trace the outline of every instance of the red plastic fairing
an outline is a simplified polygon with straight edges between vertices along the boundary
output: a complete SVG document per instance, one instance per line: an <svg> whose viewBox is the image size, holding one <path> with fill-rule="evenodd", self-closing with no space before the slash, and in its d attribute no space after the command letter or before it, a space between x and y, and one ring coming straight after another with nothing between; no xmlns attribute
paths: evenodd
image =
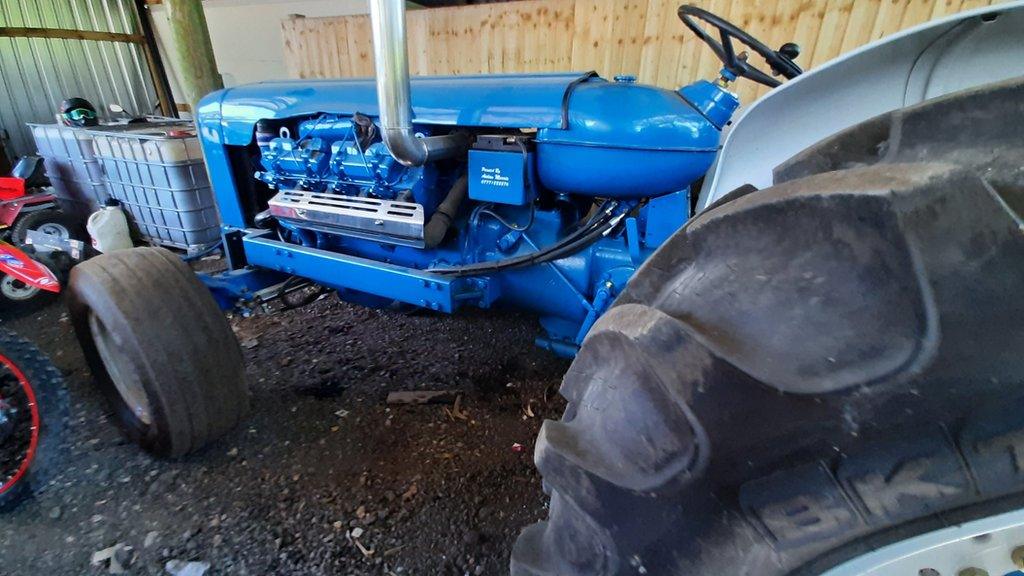
<svg viewBox="0 0 1024 576"><path fill-rule="evenodd" d="M5 226L12 226L14 222L21 213L25 207L43 204L51 204L55 205L55 197L51 194L33 193L11 200L0 200L0 225Z"/></svg>
<svg viewBox="0 0 1024 576"><path fill-rule="evenodd" d="M10 200L24 196L26 194L25 181L24 179L12 177L0 177L0 200Z"/></svg>
<svg viewBox="0 0 1024 576"><path fill-rule="evenodd" d="M7 274L32 286L51 292L60 292L60 285L55 275L44 265L31 259L28 255L9 244L0 241L0 273Z"/></svg>

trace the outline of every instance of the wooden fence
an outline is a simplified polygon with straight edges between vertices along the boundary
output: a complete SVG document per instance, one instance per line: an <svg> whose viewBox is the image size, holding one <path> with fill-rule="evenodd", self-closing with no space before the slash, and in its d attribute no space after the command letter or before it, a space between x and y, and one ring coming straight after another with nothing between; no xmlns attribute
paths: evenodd
<svg viewBox="0 0 1024 576"><path fill-rule="evenodd" d="M712 78L720 66L713 54L687 30L675 15L681 0L526 0L516 2L408 11L407 17L411 70L413 75L595 70L608 79L617 74L636 74L642 82L674 88L700 78ZM909 27L959 11L995 3L1000 0L689 0L735 23L774 48L792 40L803 48L797 63L808 69L861 45ZM291 18L282 23L286 62L291 76L301 78L373 76L373 47L368 15L320 18ZM744 80L735 86L746 101L768 90Z"/></svg>

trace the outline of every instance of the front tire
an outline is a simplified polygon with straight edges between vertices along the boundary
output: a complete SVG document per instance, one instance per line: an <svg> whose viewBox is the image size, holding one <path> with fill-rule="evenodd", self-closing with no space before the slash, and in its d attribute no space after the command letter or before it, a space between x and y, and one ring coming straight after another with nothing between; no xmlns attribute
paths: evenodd
<svg viewBox="0 0 1024 576"><path fill-rule="evenodd" d="M198 450L237 426L249 408L242 353L229 324L206 288L182 260L163 248L136 248L103 254L73 268L68 290L69 311L79 340L97 382L111 402L126 435L146 449L160 456L177 457Z"/></svg>

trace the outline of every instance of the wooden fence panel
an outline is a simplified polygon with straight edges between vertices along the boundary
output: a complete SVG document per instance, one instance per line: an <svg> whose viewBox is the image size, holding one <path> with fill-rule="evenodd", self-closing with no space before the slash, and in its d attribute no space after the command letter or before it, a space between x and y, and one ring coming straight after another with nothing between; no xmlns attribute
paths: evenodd
<svg viewBox="0 0 1024 576"><path fill-rule="evenodd" d="M681 0L526 0L515 2L408 11L410 70L415 75L597 70L604 78L624 74L636 74L641 81L673 89L699 78L713 78L720 66L715 56L684 27L675 14ZM964 10L1000 1L996 0L690 0L740 26L773 47L792 40L803 48L797 62L808 69L848 51L903 29ZM329 18L290 18L281 24L289 73L296 78L361 77L373 75L372 39L367 15ZM734 87L747 102L766 92L767 88L743 80Z"/></svg>

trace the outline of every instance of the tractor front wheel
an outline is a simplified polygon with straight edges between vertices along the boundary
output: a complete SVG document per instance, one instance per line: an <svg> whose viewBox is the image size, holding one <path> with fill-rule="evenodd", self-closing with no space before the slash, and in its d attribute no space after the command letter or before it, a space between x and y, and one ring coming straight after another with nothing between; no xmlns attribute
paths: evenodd
<svg viewBox="0 0 1024 576"><path fill-rule="evenodd" d="M60 372L34 345L5 329L0 329L0 512L10 510L32 493L45 488L50 477L59 465L58 461L65 447L64 440L68 423L68 398Z"/></svg>
<svg viewBox="0 0 1024 576"><path fill-rule="evenodd" d="M67 296L71 318L95 379L111 401L127 436L158 456L177 457L197 450L236 427L248 409L248 397L242 353L230 325L206 288L182 260L163 248L134 248L101 255L73 268Z"/></svg>

